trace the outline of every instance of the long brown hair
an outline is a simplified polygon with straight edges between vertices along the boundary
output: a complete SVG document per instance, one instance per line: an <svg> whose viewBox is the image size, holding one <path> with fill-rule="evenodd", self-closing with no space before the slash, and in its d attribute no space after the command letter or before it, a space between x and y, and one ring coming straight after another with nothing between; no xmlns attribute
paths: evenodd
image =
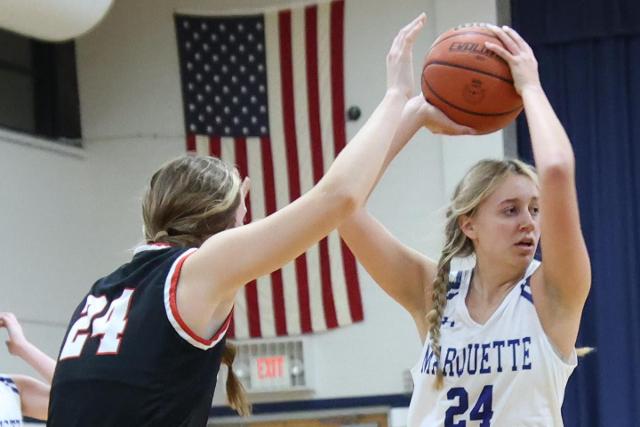
<svg viewBox="0 0 640 427"><path fill-rule="evenodd" d="M234 168L215 157L187 154L165 164L153 175L143 198L142 207L145 240L149 243L165 243L185 247L198 247L209 237L234 225L236 212L241 200L240 177ZM228 366L226 388L229 405L241 415L250 415L251 409L244 388L234 373L232 366L236 351L234 344L226 341L222 356L222 363Z"/></svg>
<svg viewBox="0 0 640 427"><path fill-rule="evenodd" d="M145 239L149 242L162 242L182 246L200 246L208 237L233 225L237 208L240 202L240 178L236 170L219 159L214 157L187 154L165 164L153 176L143 198L142 204Z"/></svg>

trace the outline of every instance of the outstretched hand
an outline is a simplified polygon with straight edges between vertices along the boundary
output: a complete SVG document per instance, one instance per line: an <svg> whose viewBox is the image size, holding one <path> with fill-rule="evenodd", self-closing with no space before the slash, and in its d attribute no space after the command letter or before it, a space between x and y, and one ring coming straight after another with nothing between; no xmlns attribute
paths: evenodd
<svg viewBox="0 0 640 427"><path fill-rule="evenodd" d="M505 47L499 46L498 44L490 42L485 42L485 46L490 50L494 52L509 64L514 84L515 90L521 95L524 88L529 87L541 88L538 70L538 64L532 49L522 37L514 30L507 26L499 27L491 25L488 28L492 30L501 41Z"/></svg>
<svg viewBox="0 0 640 427"><path fill-rule="evenodd" d="M20 324L13 313L7 312L0 312L0 328L6 328L9 336L9 338L6 343L9 353L13 355L20 355L20 352L28 342L24 334Z"/></svg>
<svg viewBox="0 0 640 427"><path fill-rule="evenodd" d="M408 114L422 126L425 127L435 134L452 135L474 135L478 133L475 130L469 127L461 125L451 120L439 109L427 102L422 94L414 97L407 102L403 115Z"/></svg>
<svg viewBox="0 0 640 427"><path fill-rule="evenodd" d="M396 91L410 98L414 92L413 57L412 50L417 36L424 26L426 22L426 15L422 13L409 24L400 30L393 42L387 57L387 91Z"/></svg>

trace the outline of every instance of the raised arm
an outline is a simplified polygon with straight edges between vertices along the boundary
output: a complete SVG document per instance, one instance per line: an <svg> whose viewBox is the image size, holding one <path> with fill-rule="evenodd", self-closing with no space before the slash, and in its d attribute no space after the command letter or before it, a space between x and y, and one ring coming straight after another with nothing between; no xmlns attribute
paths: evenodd
<svg viewBox="0 0 640 427"><path fill-rule="evenodd" d="M488 42L486 46L502 57L510 65L516 89L522 97L532 143L534 157L539 176L541 199L541 242L543 261L539 287L533 289L535 302L543 324L554 325L545 329L565 354L572 350L576 340L581 313L589 291L591 282L590 262L581 229L575 181L575 161L571 144L565 131L548 100L540 83L535 56L530 46L512 29L507 27L497 28L493 29L507 49Z"/></svg>
<svg viewBox="0 0 640 427"><path fill-rule="evenodd" d="M237 290L251 280L274 271L295 258L334 229L363 203L375 182L383 165L403 109L412 91L413 86L412 55L411 51L416 38L427 18L422 14L399 32L394 41L387 57L387 89L383 100L363 127L336 158L324 177L310 190L291 204L263 219L244 226L220 232L210 238L184 263L178 296L193 308L205 301L211 306L232 300Z"/></svg>
<svg viewBox="0 0 640 427"><path fill-rule="evenodd" d="M382 289L407 310L413 317L418 325L421 330L432 299L426 297L435 276L436 263L432 260L400 242L381 224L367 212L365 208L362 208L340 225L339 230L341 235L358 260ZM424 126L433 132L450 135L473 134L473 130L455 123L450 120L440 111L425 101L421 94L410 100L404 108L400 122L385 161L385 168L404 147L419 129Z"/></svg>
<svg viewBox="0 0 640 427"><path fill-rule="evenodd" d="M49 400L50 386L56 362L27 340L19 323L13 313L3 312L0 315L0 327L7 330L9 338L6 344L10 354L20 357L38 372L45 379L46 383L25 375L10 375L20 392L21 410L24 415L46 421Z"/></svg>
<svg viewBox="0 0 640 427"><path fill-rule="evenodd" d="M52 358L47 355L29 341L27 339L24 334L21 326L13 313L4 312L0 314L0 327L6 328L9 336L9 338L6 344L10 354L20 357L40 374L44 378L47 383L51 383L56 363Z"/></svg>

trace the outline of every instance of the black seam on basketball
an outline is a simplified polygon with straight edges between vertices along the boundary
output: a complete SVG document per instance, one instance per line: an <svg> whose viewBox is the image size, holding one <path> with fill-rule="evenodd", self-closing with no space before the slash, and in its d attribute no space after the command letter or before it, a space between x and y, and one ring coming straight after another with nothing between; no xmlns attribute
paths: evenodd
<svg viewBox="0 0 640 427"><path fill-rule="evenodd" d="M513 80L505 78L495 74L466 66L462 65L454 64L442 61L433 61L425 64L423 71L430 65L443 65L447 66L466 70L475 72L495 78L510 84L513 84Z"/></svg>
<svg viewBox="0 0 640 427"><path fill-rule="evenodd" d="M463 112L471 115L482 116L500 116L510 114L514 112L522 109L522 106L521 106L509 111L498 113L481 113L470 111L455 105L440 96L433 88L425 79L423 74L422 80L428 87L432 94L442 102L451 107Z"/></svg>
<svg viewBox="0 0 640 427"><path fill-rule="evenodd" d="M445 41L451 38L456 37L460 35L471 34L484 35L495 39L502 43L498 37L496 35L478 31L463 31L461 32L457 32L441 40L437 41L437 43L431 46L431 50L444 41Z"/></svg>

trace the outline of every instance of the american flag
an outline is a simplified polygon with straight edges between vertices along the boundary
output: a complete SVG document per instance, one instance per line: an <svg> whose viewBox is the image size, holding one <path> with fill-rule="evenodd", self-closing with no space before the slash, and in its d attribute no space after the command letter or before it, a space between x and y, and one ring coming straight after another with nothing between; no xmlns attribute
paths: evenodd
<svg viewBox="0 0 640 427"><path fill-rule="evenodd" d="M187 150L217 156L238 167L240 173L251 177L252 185L248 202L248 219L261 218L288 204L313 186L322 176L336 155L346 144L343 69L344 1L340 0L316 5L243 16L207 16L175 15L182 81ZM237 298L229 336L234 338L275 337L322 331L363 320L363 312L355 259L335 231L293 262L267 277L262 277L247 285Z"/></svg>

